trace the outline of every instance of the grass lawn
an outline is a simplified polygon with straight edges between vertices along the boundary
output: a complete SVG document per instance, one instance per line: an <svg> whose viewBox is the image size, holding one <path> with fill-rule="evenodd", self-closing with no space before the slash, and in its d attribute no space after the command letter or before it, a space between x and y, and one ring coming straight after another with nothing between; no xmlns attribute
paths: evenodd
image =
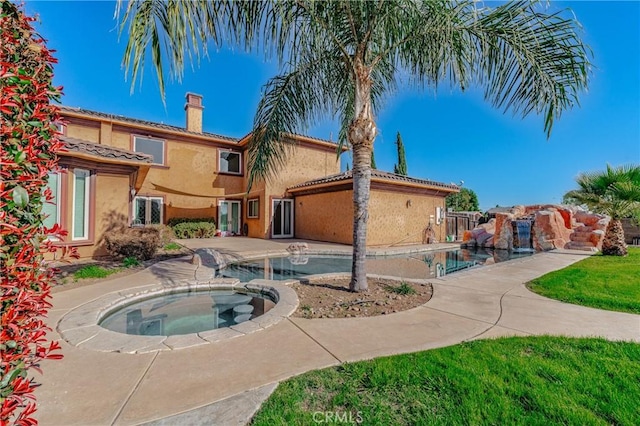
<svg viewBox="0 0 640 426"><path fill-rule="evenodd" d="M560 270L552 272L534 280L527 284L528 288L541 295L566 302L603 309L640 314L640 248L630 247L628 257L622 257L595 255Z"/></svg>
<svg viewBox="0 0 640 426"><path fill-rule="evenodd" d="M73 273L73 276L76 281L80 279L105 278L115 273L119 272L119 269L108 269L98 265L89 265L79 269Z"/></svg>
<svg viewBox="0 0 640 426"><path fill-rule="evenodd" d="M569 424L590 425L607 424L634 425L640 418L640 370L636 367L640 356L640 344L612 342L599 339L577 339L545 336L476 341L445 348L354 363L307 373L283 382L263 405L253 421L254 425L296 425L360 423L368 425L497 424Z"/></svg>

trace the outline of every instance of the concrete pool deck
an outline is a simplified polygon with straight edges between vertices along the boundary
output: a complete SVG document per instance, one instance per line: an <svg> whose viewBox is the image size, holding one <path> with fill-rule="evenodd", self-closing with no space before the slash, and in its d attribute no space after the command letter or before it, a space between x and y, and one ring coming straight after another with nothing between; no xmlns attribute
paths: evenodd
<svg viewBox="0 0 640 426"><path fill-rule="evenodd" d="M433 284L433 298L423 306L394 314L369 318L315 319L288 318L268 328L226 341L177 350L135 354L96 351L73 346L62 340L55 329L60 319L70 311L109 293L157 283L171 285L195 278L196 268L187 257L160 262L135 274L53 294L48 323L54 330L49 337L61 341L65 359L43 362L44 375L35 376L42 385L37 389L38 409L36 416L41 425L95 425L244 424L280 381L310 370L381 356L437 348L470 340L503 336L548 334L585 337L598 336L613 340L640 341L640 315L604 311L551 300L527 291L523 283L548 272L562 268L586 257L588 253L559 250L427 280ZM185 244L192 248L211 247L239 258L267 252L273 254L284 251L292 240L282 241L257 240L245 238L218 238L211 240L191 240ZM310 251L350 252L349 246L308 242ZM440 249L452 245L438 245L377 250L388 253L398 250Z"/></svg>

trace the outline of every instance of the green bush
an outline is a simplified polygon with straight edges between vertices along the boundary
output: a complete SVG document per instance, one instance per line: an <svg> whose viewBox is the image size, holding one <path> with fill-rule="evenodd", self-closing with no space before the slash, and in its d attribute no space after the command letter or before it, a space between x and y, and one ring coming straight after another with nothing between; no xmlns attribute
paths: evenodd
<svg viewBox="0 0 640 426"><path fill-rule="evenodd" d="M125 257L123 260L123 265L125 268L129 268L133 267L140 266L140 263L138 259L134 257Z"/></svg>
<svg viewBox="0 0 640 426"><path fill-rule="evenodd" d="M211 238L215 236L216 231L216 227L215 223L209 222L184 222L178 224L173 227L174 235L175 233L176 238Z"/></svg>
<svg viewBox="0 0 640 426"><path fill-rule="evenodd" d="M209 218L172 218L168 220L167 225L173 228L176 225L183 223L197 223L204 222L211 223L215 224L215 219L211 217L207 217Z"/></svg>
<svg viewBox="0 0 640 426"><path fill-rule="evenodd" d="M399 286L392 286L390 285L386 287L387 291L398 294L403 295L408 295L415 294L416 290L409 284L408 283L403 281Z"/></svg>
<svg viewBox="0 0 640 426"><path fill-rule="evenodd" d="M112 256L116 258L122 258L133 257L139 260L147 260L152 258L160 244L160 230L155 227L146 227L144 228L128 228L114 232L106 233L104 237L105 245L107 252Z"/></svg>

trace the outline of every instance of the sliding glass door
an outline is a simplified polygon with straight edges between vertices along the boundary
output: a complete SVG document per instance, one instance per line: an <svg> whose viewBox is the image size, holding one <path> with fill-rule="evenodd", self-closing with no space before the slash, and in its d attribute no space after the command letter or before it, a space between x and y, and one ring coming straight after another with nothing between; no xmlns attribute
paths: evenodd
<svg viewBox="0 0 640 426"><path fill-rule="evenodd" d="M289 199L274 199L272 202L272 210L273 214L272 219L272 238L292 238L294 234L293 200Z"/></svg>

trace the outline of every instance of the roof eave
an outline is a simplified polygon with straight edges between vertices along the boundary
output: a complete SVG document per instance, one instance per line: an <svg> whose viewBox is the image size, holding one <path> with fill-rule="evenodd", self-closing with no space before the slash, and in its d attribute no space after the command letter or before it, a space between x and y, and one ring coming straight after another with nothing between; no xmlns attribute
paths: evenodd
<svg viewBox="0 0 640 426"><path fill-rule="evenodd" d="M73 151L67 150L62 150L58 152L59 156L69 157L87 160L92 161L97 163L108 164L131 166L136 167L140 167L145 166L150 168L151 164L136 160L122 159L111 158L93 154L82 152Z"/></svg>
<svg viewBox="0 0 640 426"><path fill-rule="evenodd" d="M182 131L156 127L139 123L134 123L130 121L120 120L114 118L100 117L78 111L74 111L67 109L61 109L61 115L84 119L94 121L100 121L109 122L113 124L156 132L165 133L182 137L187 137L206 141L210 142L213 141L217 143L226 144L232 146L237 146L239 141L221 138L210 135L200 134Z"/></svg>
<svg viewBox="0 0 640 426"><path fill-rule="evenodd" d="M379 183L387 185L391 185L401 187L409 187L428 190L441 192L449 194L459 192L459 189L435 185L422 184L403 181L396 181L389 179L375 177L371 177L371 183ZM343 185L345 181L352 181L352 176L342 178L329 182L324 182L289 188L286 190L290 193L294 193L310 191L327 188L335 186Z"/></svg>

